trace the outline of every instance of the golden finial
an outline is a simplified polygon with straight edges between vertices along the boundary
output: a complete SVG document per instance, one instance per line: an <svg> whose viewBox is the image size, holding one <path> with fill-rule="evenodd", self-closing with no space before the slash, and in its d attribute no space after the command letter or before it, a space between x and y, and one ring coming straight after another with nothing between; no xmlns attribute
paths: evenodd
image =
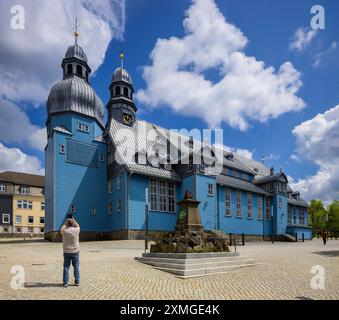
<svg viewBox="0 0 339 320"><path fill-rule="evenodd" d="M77 40L79 35L78 28L79 27L78 23L78 19L76 17L75 24L74 34L75 40L75 45L77 45Z"/></svg>
<svg viewBox="0 0 339 320"><path fill-rule="evenodd" d="M123 68L123 66L124 54L122 50L121 49L120 56L121 64L121 68Z"/></svg>

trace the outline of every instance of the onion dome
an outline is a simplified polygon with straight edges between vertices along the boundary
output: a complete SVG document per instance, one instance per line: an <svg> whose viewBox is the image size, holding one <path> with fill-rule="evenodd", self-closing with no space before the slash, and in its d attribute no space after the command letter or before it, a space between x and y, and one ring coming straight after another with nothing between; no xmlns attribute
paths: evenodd
<svg viewBox="0 0 339 320"><path fill-rule="evenodd" d="M69 47L62 62L63 74L63 79L54 84L50 92L47 103L47 107L48 117L52 114L68 112L75 112L90 117L95 118L102 127L104 127L104 107L102 102L89 83L89 75L92 71L88 65L88 60L84 51L77 43L78 32L76 28L75 37L75 44Z"/></svg>
<svg viewBox="0 0 339 320"><path fill-rule="evenodd" d="M70 46L67 51L65 57L65 59L69 59L74 58L81 60L86 63L88 63L88 60L86 55L84 51L81 47L76 44L71 46Z"/></svg>
<svg viewBox="0 0 339 320"><path fill-rule="evenodd" d="M95 92L93 88L89 85L85 79L77 76L73 76L56 82L53 86L50 92L47 103L47 109L48 115L52 114L72 111L81 114L94 118L104 127L104 107L102 102Z"/></svg>
<svg viewBox="0 0 339 320"><path fill-rule="evenodd" d="M118 67L113 73L112 82L121 82L119 81L125 82L129 84L132 84L132 79L128 72L122 67Z"/></svg>

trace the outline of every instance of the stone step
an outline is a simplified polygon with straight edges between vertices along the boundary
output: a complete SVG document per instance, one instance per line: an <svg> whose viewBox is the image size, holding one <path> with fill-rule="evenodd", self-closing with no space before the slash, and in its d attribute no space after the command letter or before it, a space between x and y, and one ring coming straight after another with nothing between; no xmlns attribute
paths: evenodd
<svg viewBox="0 0 339 320"><path fill-rule="evenodd" d="M162 259L163 261L149 261L151 260L140 258L142 259L137 259L140 261L146 264L151 265L155 267L161 267L170 269L191 270L214 267L219 267L226 266L224 267L251 264L252 264L256 261L253 259L231 260L229 260L209 261L212 259L200 259L204 261L198 261L194 263L187 263L189 264L181 263L175 263L167 261L164 261L166 259Z"/></svg>
<svg viewBox="0 0 339 320"><path fill-rule="evenodd" d="M179 259L192 259L209 258L230 257L239 256L241 255L237 252L209 252L205 253L143 253L142 256L145 257L170 258Z"/></svg>
<svg viewBox="0 0 339 320"><path fill-rule="evenodd" d="M193 277L209 275L223 273L228 272L232 270L259 265L259 263L251 263L246 264L243 264L231 266L211 267L206 268L194 269L185 269L187 270L170 268L160 267L155 267L156 269L173 274L178 276L185 277Z"/></svg>
<svg viewBox="0 0 339 320"><path fill-rule="evenodd" d="M141 261L142 262L147 262L145 261L154 262L163 262L181 264L191 264L207 262L229 261L240 261L247 258L240 256L219 257L212 258L214 257L207 258L203 258L197 259L199 258L191 259L183 259L167 258L151 257L145 256L147 257L136 257L136 259Z"/></svg>

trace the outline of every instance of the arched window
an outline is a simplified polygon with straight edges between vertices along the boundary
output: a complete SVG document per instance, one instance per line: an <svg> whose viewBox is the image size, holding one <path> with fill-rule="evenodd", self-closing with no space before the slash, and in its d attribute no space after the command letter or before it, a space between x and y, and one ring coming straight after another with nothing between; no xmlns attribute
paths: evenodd
<svg viewBox="0 0 339 320"><path fill-rule="evenodd" d="M72 74L73 70L73 68L72 64L68 64L67 67L67 74L69 74L67 75Z"/></svg>
<svg viewBox="0 0 339 320"><path fill-rule="evenodd" d="M79 65L77 65L76 70L76 74L80 76L82 76L82 67Z"/></svg>
<svg viewBox="0 0 339 320"><path fill-rule="evenodd" d="M121 91L119 86L118 85L115 89L115 95L117 96L121 94Z"/></svg>
<svg viewBox="0 0 339 320"><path fill-rule="evenodd" d="M126 87L125 86L123 90L125 91L123 91L124 95L124 96L128 97L128 88Z"/></svg>

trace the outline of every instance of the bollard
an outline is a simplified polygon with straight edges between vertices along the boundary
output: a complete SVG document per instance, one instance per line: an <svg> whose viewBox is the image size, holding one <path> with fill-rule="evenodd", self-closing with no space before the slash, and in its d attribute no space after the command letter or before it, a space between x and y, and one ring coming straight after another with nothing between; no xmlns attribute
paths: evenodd
<svg viewBox="0 0 339 320"><path fill-rule="evenodd" d="M232 246L232 233L229 234L229 238L230 240L229 245Z"/></svg>
<svg viewBox="0 0 339 320"><path fill-rule="evenodd" d="M242 235L242 246L245 246L245 236L243 232Z"/></svg>
<svg viewBox="0 0 339 320"><path fill-rule="evenodd" d="M305 240L304 237L304 233L302 233L302 242L306 241Z"/></svg>

